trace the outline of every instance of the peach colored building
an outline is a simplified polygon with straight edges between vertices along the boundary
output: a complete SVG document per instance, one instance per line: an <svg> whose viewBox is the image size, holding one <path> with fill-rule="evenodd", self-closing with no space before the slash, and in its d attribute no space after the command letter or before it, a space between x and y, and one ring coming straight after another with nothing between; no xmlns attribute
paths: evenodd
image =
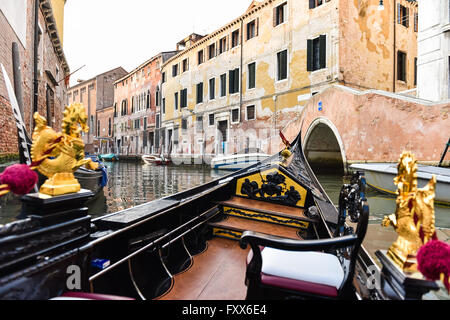
<svg viewBox="0 0 450 320"><path fill-rule="evenodd" d="M155 135L158 136L159 130L159 116L161 100L161 65L177 52L163 52L148 60L129 73L114 82L114 104L113 113L114 119L113 124L114 148L114 152L123 155L140 155L147 153L156 152Z"/></svg>
<svg viewBox="0 0 450 320"><path fill-rule="evenodd" d="M97 128L96 136L99 141L99 154L108 154L113 152L113 137L114 115L114 107L112 106L101 109L97 111L97 123L96 130Z"/></svg>
<svg viewBox="0 0 450 320"><path fill-rule="evenodd" d="M82 103L85 107L88 118L89 127L90 129L88 133L84 133L83 139L86 146L86 152L93 153L99 151L100 143L98 139L98 135L102 130L98 126L97 112L102 110L105 108L111 108L114 104L114 82L118 79L124 76L128 72L121 67L119 67L98 75L90 79L79 83L69 88L68 95L68 104L77 103Z"/></svg>

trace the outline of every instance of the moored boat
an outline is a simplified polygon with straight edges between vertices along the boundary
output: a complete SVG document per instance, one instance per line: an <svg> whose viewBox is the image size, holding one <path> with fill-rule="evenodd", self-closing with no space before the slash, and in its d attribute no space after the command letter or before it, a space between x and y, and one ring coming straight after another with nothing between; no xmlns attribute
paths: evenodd
<svg viewBox="0 0 450 320"><path fill-rule="evenodd" d="M98 157L100 160L109 162L118 161L119 159L119 157L115 154L102 154L104 155L99 155Z"/></svg>
<svg viewBox="0 0 450 320"><path fill-rule="evenodd" d="M215 157L211 159L211 168L218 170L227 170L234 171L243 169L250 166L258 163L271 157L260 150L256 148L251 149L245 149L237 153L230 155L220 155Z"/></svg>
<svg viewBox="0 0 450 320"><path fill-rule="evenodd" d="M169 165L171 164L171 160L166 158L162 156L150 155L144 155L141 157L145 164L162 165Z"/></svg>
<svg viewBox="0 0 450 320"><path fill-rule="evenodd" d="M394 179L398 172L397 168L397 164L389 163L368 163L366 164L354 164L350 166L352 169L364 171L368 185L380 192L395 195L397 189L394 183ZM426 185L433 175L435 175L437 180L436 191L436 197L435 202L441 204L450 205L450 168L437 167L431 166L418 165L418 169L417 173L418 177L418 187L421 188Z"/></svg>

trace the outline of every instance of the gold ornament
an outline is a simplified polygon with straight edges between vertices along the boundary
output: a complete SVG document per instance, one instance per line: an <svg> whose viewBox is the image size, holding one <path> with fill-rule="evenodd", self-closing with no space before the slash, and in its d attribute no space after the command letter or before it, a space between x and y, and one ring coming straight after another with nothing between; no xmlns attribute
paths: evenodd
<svg viewBox="0 0 450 320"><path fill-rule="evenodd" d="M398 234L398 238L389 249L387 254L396 264L406 271L417 271L417 263L415 258L419 248L431 240L435 233L435 221L434 204L436 180L436 176L433 176L427 186L421 189L417 189L417 162L413 154L404 151L399 160L398 171L398 176L393 180L397 188L396 213L384 218L382 225L386 227L392 225Z"/></svg>
<svg viewBox="0 0 450 320"><path fill-rule="evenodd" d="M40 193L53 196L79 192L82 188L73 173L84 165L91 169L98 169L98 164L89 159L85 159L84 148L84 144L81 138L81 131L88 132L87 118L83 104L73 104L65 108L61 134L56 132L51 127L47 126L47 120L37 113L34 114L35 123L35 127L32 138L33 140L31 151L32 160L36 165L38 171L49 178L40 188Z"/></svg>

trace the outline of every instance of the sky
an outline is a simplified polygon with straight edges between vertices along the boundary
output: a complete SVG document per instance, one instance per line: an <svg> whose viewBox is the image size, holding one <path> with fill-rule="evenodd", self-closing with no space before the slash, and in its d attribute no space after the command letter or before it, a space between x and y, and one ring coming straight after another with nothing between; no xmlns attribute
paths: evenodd
<svg viewBox="0 0 450 320"><path fill-rule="evenodd" d="M164 0L160 1L152 0L68 0L65 7L64 26L64 52L72 73L80 67L84 67L71 76L70 86L76 84L78 79L87 80L97 75L120 66L129 72L150 58L163 51L174 51L177 43L193 32L204 35L216 30L230 22L244 13L252 1L248 0Z"/></svg>

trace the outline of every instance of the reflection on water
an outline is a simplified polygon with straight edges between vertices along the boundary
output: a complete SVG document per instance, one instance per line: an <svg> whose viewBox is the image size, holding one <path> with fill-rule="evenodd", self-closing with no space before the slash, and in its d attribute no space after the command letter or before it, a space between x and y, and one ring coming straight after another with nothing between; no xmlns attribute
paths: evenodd
<svg viewBox="0 0 450 320"><path fill-rule="evenodd" d="M114 162L116 163L107 163L109 178L108 186L104 187L104 195L99 196L89 204L89 214L95 218L106 214L115 212L177 193L229 174L227 171L216 171L204 166L155 166L136 163ZM383 195L375 191L368 190L367 194L371 215L370 223L380 223L384 216L395 212L395 198ZM11 222L19 215L21 205L19 197L8 195L7 200L0 198L0 224ZM330 174L318 174L317 177L332 201L337 204L341 188L344 181L342 175ZM436 227L450 228L450 208L436 206Z"/></svg>
<svg viewBox="0 0 450 320"><path fill-rule="evenodd" d="M178 193L203 184L230 173L214 171L207 167L203 166L159 166L147 165L136 163L114 162L116 163L107 163L109 179L108 185L104 189L104 196L97 199L91 204L89 214L94 217L102 216L102 215L115 212L135 206Z"/></svg>

